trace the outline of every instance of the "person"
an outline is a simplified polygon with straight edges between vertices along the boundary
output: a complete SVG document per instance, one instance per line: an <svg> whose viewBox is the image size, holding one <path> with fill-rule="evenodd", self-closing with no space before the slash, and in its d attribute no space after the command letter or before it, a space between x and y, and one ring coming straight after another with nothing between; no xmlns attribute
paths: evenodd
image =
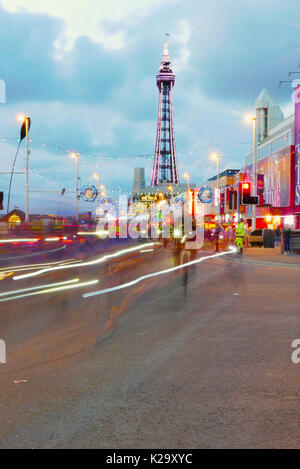
<svg viewBox="0 0 300 469"><path fill-rule="evenodd" d="M285 227L284 228L283 234L284 244L284 255L290 255L291 251L290 250L290 244L291 232L291 228L287 226Z"/></svg>
<svg viewBox="0 0 300 469"><path fill-rule="evenodd" d="M275 244L276 246L280 246L281 242L281 231L279 226L278 225L275 231Z"/></svg>
<svg viewBox="0 0 300 469"><path fill-rule="evenodd" d="M220 224L218 223L215 229L214 235L216 246L215 252L219 252L219 241L221 229Z"/></svg>
<svg viewBox="0 0 300 469"><path fill-rule="evenodd" d="M243 252L243 243L245 234L245 230L244 226L243 219L240 219L237 225L235 233L235 242L240 254L244 253Z"/></svg>

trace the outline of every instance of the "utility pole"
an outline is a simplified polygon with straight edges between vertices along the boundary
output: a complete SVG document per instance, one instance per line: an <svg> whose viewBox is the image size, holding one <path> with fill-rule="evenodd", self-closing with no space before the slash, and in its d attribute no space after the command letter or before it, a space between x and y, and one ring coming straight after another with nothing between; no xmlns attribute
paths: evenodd
<svg viewBox="0 0 300 469"><path fill-rule="evenodd" d="M79 220L79 166L78 168L79 153L72 153L70 157L75 158L76 166L76 187L75 191L76 195L75 213L75 217L77 224Z"/></svg>
<svg viewBox="0 0 300 469"><path fill-rule="evenodd" d="M28 117L25 117L26 140L26 184L25 213L25 223L28 224L29 222L29 151L28 126Z"/></svg>
<svg viewBox="0 0 300 469"><path fill-rule="evenodd" d="M257 179L256 175L257 169L256 146L256 117L252 117L253 123L253 180L252 178L253 195L256 196L257 194ZM256 230L256 205L252 205L252 231Z"/></svg>

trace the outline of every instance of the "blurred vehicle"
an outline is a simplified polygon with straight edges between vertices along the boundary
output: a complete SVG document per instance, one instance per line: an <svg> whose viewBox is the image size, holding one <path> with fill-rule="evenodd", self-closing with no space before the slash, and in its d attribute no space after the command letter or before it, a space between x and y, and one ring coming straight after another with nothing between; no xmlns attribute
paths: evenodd
<svg viewBox="0 0 300 469"><path fill-rule="evenodd" d="M262 229L258 229L253 231L249 234L247 236L248 245L254 246L258 246L262 247L263 245L263 238Z"/></svg>

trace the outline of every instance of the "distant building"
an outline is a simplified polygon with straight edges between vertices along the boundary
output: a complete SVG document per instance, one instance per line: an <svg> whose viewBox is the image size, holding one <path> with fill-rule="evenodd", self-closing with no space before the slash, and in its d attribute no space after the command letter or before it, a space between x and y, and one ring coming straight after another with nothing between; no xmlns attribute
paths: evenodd
<svg viewBox="0 0 300 469"><path fill-rule="evenodd" d="M146 185L145 180L145 169L143 168L135 168L134 171L134 179L132 191L133 193L138 192L139 192L145 189Z"/></svg>

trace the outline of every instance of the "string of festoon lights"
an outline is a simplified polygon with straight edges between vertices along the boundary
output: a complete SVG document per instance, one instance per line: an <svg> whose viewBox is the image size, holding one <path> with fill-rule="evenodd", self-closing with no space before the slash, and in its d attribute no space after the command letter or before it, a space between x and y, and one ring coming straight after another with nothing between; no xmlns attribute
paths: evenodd
<svg viewBox="0 0 300 469"><path fill-rule="evenodd" d="M146 167L151 165L154 157L153 153L149 154L129 155L108 155L83 151L84 152L77 151L81 156L95 160L89 164L83 159L83 163L79 164L80 169L89 169L94 170L103 167L103 163L109 167L122 164L126 165L130 162L138 160L144 162ZM212 144L205 144L200 148L182 151L177 151L177 156L181 158L198 154L202 154L201 158L188 162L190 168L206 167L210 160L209 155L211 149L215 149L220 147L233 148L242 145L251 145L251 142L220 142ZM30 172L32 176L41 177L44 181L55 185L59 188L65 184L66 172L69 173L71 164L65 166L61 166L55 169L55 175L49 174L49 169L37 168L31 168ZM37 147L53 152L57 154L62 153L70 154L75 151L65 145L61 145L47 143L35 138L30 138L29 142ZM4 137L0 137L0 143L7 144L18 144L19 138ZM107 193L126 193L126 191L120 189L116 190L111 190L107 189ZM23 172L26 168L17 168L14 172ZM179 163L179 168L183 168L186 163ZM7 168L11 168L11 164L4 162Z"/></svg>
<svg viewBox="0 0 300 469"><path fill-rule="evenodd" d="M154 155L153 153L149 154L127 155L122 155L118 154L112 155L108 155L83 151L77 151L80 155L85 156L88 158L102 158L106 160L109 160L115 163L131 161L135 159L147 159L152 161ZM182 151L177 151L177 156L185 156L192 155L198 153L206 152L208 148L222 147L236 147L240 145L251 145L251 142L247 141L248 142L221 142L210 144L205 144L200 148ZM55 152L63 152L68 154L73 152L74 150L64 145L58 145L46 143L38 139L34 139L30 138L29 142L34 144L40 146L45 149L49 148ZM19 138L14 138L0 137L0 142L5 143L19 142Z"/></svg>

